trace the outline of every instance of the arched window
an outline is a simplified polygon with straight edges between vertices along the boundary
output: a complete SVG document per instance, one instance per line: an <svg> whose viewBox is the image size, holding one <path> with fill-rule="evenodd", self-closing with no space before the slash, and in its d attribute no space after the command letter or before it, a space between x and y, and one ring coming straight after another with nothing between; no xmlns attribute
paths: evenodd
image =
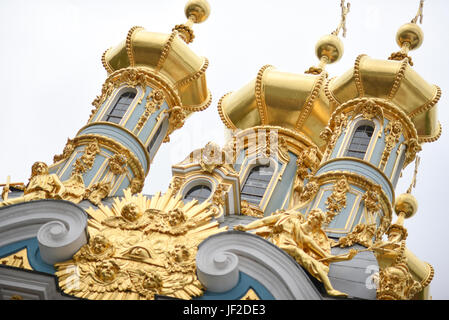
<svg viewBox="0 0 449 320"><path fill-rule="evenodd" d="M374 131L374 125L364 124L357 127L357 128L353 136L350 144L346 152L346 156L353 157L361 159L364 159L365 154L369 144Z"/></svg>
<svg viewBox="0 0 449 320"><path fill-rule="evenodd" d="M112 122L118 124L121 120L125 114L132 102L136 96L137 92L135 90L133 91L128 91L120 95L119 99L116 102L113 107L109 109L108 113L103 117L103 121Z"/></svg>
<svg viewBox="0 0 449 320"><path fill-rule="evenodd" d="M208 199L211 193L211 189L208 186L204 185L198 185L193 187L185 194L184 200L190 201L194 199L198 200L198 203L201 203Z"/></svg>
<svg viewBox="0 0 449 320"><path fill-rule="evenodd" d="M271 166L267 165L260 165L253 168L249 174L245 182L241 191L241 200L245 200L252 204L258 205L262 199L265 192L271 180L274 170Z"/></svg>

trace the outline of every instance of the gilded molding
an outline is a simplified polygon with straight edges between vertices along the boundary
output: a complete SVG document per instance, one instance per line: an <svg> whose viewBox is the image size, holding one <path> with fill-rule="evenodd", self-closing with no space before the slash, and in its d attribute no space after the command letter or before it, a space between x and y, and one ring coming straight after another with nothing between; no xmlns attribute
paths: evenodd
<svg viewBox="0 0 449 320"><path fill-rule="evenodd" d="M123 131L127 133L133 137L143 151L147 162L149 164L151 163L150 158L148 151L142 142L138 137L138 136L126 128L117 124L111 122L99 121L98 122L88 123L88 124L84 126L78 131L77 136L81 134L81 132L88 128L92 126L101 125L106 125L114 127ZM149 167L146 172L147 174L149 170ZM74 140L77 138L73 139Z"/></svg>
<svg viewBox="0 0 449 320"><path fill-rule="evenodd" d="M275 68L271 65L264 65L259 71L256 78L255 90L255 94L256 102L258 108L259 114L261 120L261 124L263 125L267 124L267 115L268 113L263 93L263 76L265 72L266 71L270 69Z"/></svg>
<svg viewBox="0 0 449 320"><path fill-rule="evenodd" d="M300 130L300 129L309 116L311 112L313 107L313 103L318 96L323 84L325 81L327 77L327 73L323 72L319 77L316 82L315 81L314 87L311 93L304 104L298 117L295 127L296 130Z"/></svg>
<svg viewBox="0 0 449 320"><path fill-rule="evenodd" d="M340 157L338 158L330 159L330 160L323 162L317 170L318 171L322 168L331 163L346 160L360 163L369 167L375 170L377 174L379 174L388 185L392 193L392 198L394 199L395 198L393 185L391 183L390 179L386 176L384 172L379 169L379 168L368 162L357 158L347 157ZM369 184L372 185L377 185L375 184ZM324 175L328 173L327 171Z"/></svg>
<svg viewBox="0 0 449 320"><path fill-rule="evenodd" d="M206 71L209 65L209 60L205 57L204 56L204 61L202 67L198 71L194 73L175 83L174 87L179 88L185 86L194 81L200 78Z"/></svg>
<svg viewBox="0 0 449 320"><path fill-rule="evenodd" d="M438 133L433 136L422 136L418 138L419 143L429 143L437 141L441 136L442 132L442 126L440 122L439 125Z"/></svg>
<svg viewBox="0 0 449 320"><path fill-rule="evenodd" d="M393 52L388 59L388 60L401 61L405 59L411 67L412 66L415 64L412 61L412 57L408 56L407 53L401 52L403 51L399 51L397 52Z"/></svg>
<svg viewBox="0 0 449 320"><path fill-rule="evenodd" d="M135 65L134 55L132 45L132 38L135 32L141 30L145 28L138 26L133 26L128 32L126 39L126 50L127 54L130 64L131 67L134 67Z"/></svg>
<svg viewBox="0 0 449 320"><path fill-rule="evenodd" d="M172 31L176 31L178 32L180 37L184 42L188 44L192 43L195 37L193 29L188 26L189 25L183 24L177 24L172 30Z"/></svg>
<svg viewBox="0 0 449 320"><path fill-rule="evenodd" d="M256 133L260 130L266 130L269 135L269 131L275 131L279 136L284 138L287 146L287 150L293 153L298 156L307 148L314 146L316 147L315 143L310 140L311 139L301 132L286 128L277 126L266 125L264 126L257 126L249 128L242 130L238 130L234 137L236 142L235 153L237 154L244 149L248 148L248 139L245 139L245 137ZM320 160L322 159L323 153L318 149L317 155Z"/></svg>
<svg viewBox="0 0 449 320"><path fill-rule="evenodd" d="M327 183L334 182L341 178L342 176L346 177L348 183L352 184L361 188L365 190L372 188L376 188L379 186L369 179L362 175L355 173L344 171L329 171L314 177L310 180L316 182L320 186L321 186ZM391 203L389 199L384 190L380 189L380 203L383 204L384 215L387 219L391 221L392 213L392 208ZM394 198L394 191L395 190L391 189L393 194L393 200ZM336 159L326 162L325 164L335 160ZM387 181L391 187L391 183L387 180Z"/></svg>
<svg viewBox="0 0 449 320"><path fill-rule="evenodd" d="M405 71L408 66L409 61L408 59L404 59L401 64L401 66L398 72L395 77L395 80L392 86L392 88L388 96L388 100L392 100L396 94L405 75Z"/></svg>
<svg viewBox="0 0 449 320"><path fill-rule="evenodd" d="M211 104L212 102L212 95L210 91L208 89L208 98L205 102L198 105L191 105L187 106L187 105L182 106L183 109L190 112L197 112L206 110Z"/></svg>
<svg viewBox="0 0 449 320"><path fill-rule="evenodd" d="M167 58L172 46L173 41L175 37L178 33L175 29L170 35L163 47L161 53L161 55L155 68L156 72L159 72L162 68Z"/></svg>
<svg viewBox="0 0 449 320"><path fill-rule="evenodd" d="M110 138L101 135L95 134L86 134L84 135L80 135L73 139L75 146L88 144L92 141L96 140L100 145L108 148L116 153L125 155L128 160L128 164L132 171L135 177L140 179L144 179L146 175L143 169L142 165L139 160L134 154L133 152L118 142Z"/></svg>
<svg viewBox="0 0 449 320"><path fill-rule="evenodd" d="M109 74L113 73L114 71L107 61L106 58L106 56L107 52L112 48L110 48L103 52L101 59L102 63L102 64L104 68L107 72Z"/></svg>
<svg viewBox="0 0 449 320"><path fill-rule="evenodd" d="M331 91L330 92L329 86L330 82L335 79L337 78L335 77L332 78L325 82L324 89L325 94L328 99L333 107L338 107L341 103L338 101L337 100Z"/></svg>
<svg viewBox="0 0 449 320"><path fill-rule="evenodd" d="M342 112L347 109L349 110L359 105L359 103L366 103L368 100L375 104L382 109L383 116L389 120L393 119L397 119L401 121L407 135L405 138L413 138L418 139L418 135L415 127L409 116L405 112L395 105L387 100L375 98L368 98L365 97L361 98L356 98L348 101L338 107L332 114L330 118L328 124L328 128L336 116Z"/></svg>
<svg viewBox="0 0 449 320"><path fill-rule="evenodd" d="M217 105L217 107L220 118L225 126L230 129L233 130L237 130L237 128L225 113L223 112L222 103L225 98L231 94L233 93L231 92L229 92L221 97Z"/></svg>
<svg viewBox="0 0 449 320"><path fill-rule="evenodd" d="M354 78L357 90L359 94L359 97L363 97L365 95L362 81L361 76L360 69L360 65L362 58L366 56L366 54L360 54L356 59L354 66Z"/></svg>
<svg viewBox="0 0 449 320"><path fill-rule="evenodd" d="M442 92L440 87L435 85L436 91L435 95L432 100L429 101L424 104L408 114L409 117L412 118L416 117L416 116L429 110L435 106L441 98Z"/></svg>

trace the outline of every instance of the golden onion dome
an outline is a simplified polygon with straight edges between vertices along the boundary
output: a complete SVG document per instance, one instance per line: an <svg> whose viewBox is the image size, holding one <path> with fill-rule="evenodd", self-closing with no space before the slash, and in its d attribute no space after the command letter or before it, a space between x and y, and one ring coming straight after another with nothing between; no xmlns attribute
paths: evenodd
<svg viewBox="0 0 449 320"><path fill-rule="evenodd" d="M358 56L353 67L341 76L331 79L326 85L326 91L331 102L338 105L352 99L362 97L375 97L390 101L406 113L414 124L417 131L420 142L432 142L438 139L441 134L441 126L438 120L437 111L437 103L442 95L439 87L428 83L412 68L413 64L407 52L421 46L424 36L421 28L414 23L409 23L400 27L396 36L396 41L402 50L391 55L390 60L381 60L373 59L365 55Z"/></svg>
<svg viewBox="0 0 449 320"><path fill-rule="evenodd" d="M245 129L261 125L276 126L294 130L305 134L321 148L326 143L319 137L320 133L325 127L332 113L329 103L323 88L328 75L324 72L318 74L296 74L278 71L273 67L268 65L261 68L256 78L241 89L223 96L218 104L218 110L222 120L229 129Z"/></svg>
<svg viewBox="0 0 449 320"><path fill-rule="evenodd" d="M175 26L171 34L150 32L141 27L134 27L130 29L125 40L116 46L107 50L102 57L103 66L109 74L124 68L135 67L145 68L163 78L179 95L184 108L191 111L199 111L209 107L211 100L211 95L207 87L205 72L209 63L207 59L199 56L190 49L187 44L193 41L194 36L191 27L193 23L202 23L208 16L210 11L209 4L204 0L190 0L185 7L185 14L188 19L187 23Z"/></svg>

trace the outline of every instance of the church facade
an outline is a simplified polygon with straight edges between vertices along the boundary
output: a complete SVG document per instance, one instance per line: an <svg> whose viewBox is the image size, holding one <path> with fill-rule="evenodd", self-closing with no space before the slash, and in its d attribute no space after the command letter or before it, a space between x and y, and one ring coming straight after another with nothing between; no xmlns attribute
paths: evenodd
<svg viewBox="0 0 449 320"><path fill-rule="evenodd" d="M337 30L319 40L315 50L319 63L302 74L281 72L271 65L264 65L247 85L221 97L216 108L230 137L223 147L211 142L187 155L183 161L172 166L172 178L168 191L147 196L141 192L154 157L162 143L169 143L171 133L182 128L191 113L204 111L213 102L205 79L209 61L192 51L188 45L194 38L193 25L207 20L210 9L206 1L192 0L185 7L187 22L175 26L170 34L150 32L141 27L132 27L123 42L103 53L102 62L108 75L87 122L55 157L53 164L35 162L28 184L6 182L0 204L0 299L56 299L141 300L164 299L223 300L430 299L429 289L434 273L433 266L417 257L407 247L407 230L403 222L417 212L417 201L410 192L396 196L395 189L402 169L417 161L422 144L435 142L442 133L436 112L442 89L424 80L414 69L408 53L422 45L423 33L417 22L419 16L399 29L397 39L400 50L383 61L360 55L343 75L329 79L325 67L341 58L344 49L338 33L346 33L345 22L350 7L342 2L342 18Z"/></svg>

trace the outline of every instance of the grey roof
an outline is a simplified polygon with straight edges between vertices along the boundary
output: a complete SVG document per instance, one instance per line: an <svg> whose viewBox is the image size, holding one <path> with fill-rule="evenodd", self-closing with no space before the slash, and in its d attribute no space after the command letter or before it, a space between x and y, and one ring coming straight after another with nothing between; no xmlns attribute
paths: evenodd
<svg viewBox="0 0 449 320"><path fill-rule="evenodd" d="M372 276L378 271L378 263L372 251L365 251L357 254L352 260L333 263L330 264L329 278L334 288L339 291L347 293L350 297L362 299L376 299L376 288L372 280ZM355 245L350 247L345 248L333 247L331 253L334 255L340 255L346 253L351 249L362 250L367 248L360 245Z"/></svg>

